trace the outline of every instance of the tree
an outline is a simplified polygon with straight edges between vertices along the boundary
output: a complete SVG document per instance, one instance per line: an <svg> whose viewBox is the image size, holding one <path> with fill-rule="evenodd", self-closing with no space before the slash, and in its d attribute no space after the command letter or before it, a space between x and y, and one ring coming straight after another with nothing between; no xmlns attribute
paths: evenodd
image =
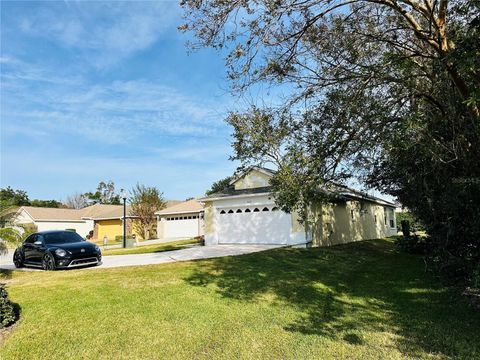
<svg viewBox="0 0 480 360"><path fill-rule="evenodd" d="M144 185L137 184L131 191L131 195L129 199L129 202L131 206L131 213L137 217L134 223L136 230L141 234L142 238L146 240L154 236L154 230L156 223L156 219L155 212L166 207L166 202L163 197L163 194L156 187L148 187Z"/></svg>
<svg viewBox="0 0 480 360"><path fill-rule="evenodd" d="M24 240L30 235L34 233L38 230L36 226L32 224L26 224L18 226L21 228L14 228L10 227L0 228L0 255L6 255L8 252L8 247L16 247Z"/></svg>
<svg viewBox="0 0 480 360"><path fill-rule="evenodd" d="M210 189L206 191L206 195L210 195L214 193L219 192L226 189L229 185L232 180L232 178L233 177L229 176L215 182L211 185Z"/></svg>
<svg viewBox="0 0 480 360"><path fill-rule="evenodd" d="M65 205L69 208L76 209L81 209L87 206L88 206L88 201L85 195L81 193L77 192L73 194L68 196L65 201Z"/></svg>
<svg viewBox="0 0 480 360"><path fill-rule="evenodd" d="M92 193L93 192L88 192L84 194L85 197L95 203L118 205L121 205L120 199L120 195L115 193L115 185L113 181L103 182L102 180L97 187L96 192Z"/></svg>
<svg viewBox="0 0 480 360"><path fill-rule="evenodd" d="M187 23L180 29L195 31L199 42L193 46L210 46L229 49L226 63L234 91L242 91L259 82L288 85L281 104L275 108L252 107L243 113L231 113L226 120L234 129L234 158L244 165L273 162L279 170L272 180L277 202L286 210L304 210L313 199L323 200L318 188L356 176L381 191L397 196L425 226L434 239L434 261L449 273L480 274L480 229L478 225L480 184L480 128L479 113L480 58L479 54L480 4L472 1L358 0L351 1L297 0L286 2L256 1L192 1L184 1Z"/></svg>
<svg viewBox="0 0 480 360"><path fill-rule="evenodd" d="M0 191L0 195L1 207L4 208L11 206L22 206L29 205L30 201L27 192L22 190L14 190L9 186L6 188L2 188Z"/></svg>
<svg viewBox="0 0 480 360"><path fill-rule="evenodd" d="M65 206L60 202L55 200L45 200L35 199L30 202L30 206L41 207L60 208Z"/></svg>

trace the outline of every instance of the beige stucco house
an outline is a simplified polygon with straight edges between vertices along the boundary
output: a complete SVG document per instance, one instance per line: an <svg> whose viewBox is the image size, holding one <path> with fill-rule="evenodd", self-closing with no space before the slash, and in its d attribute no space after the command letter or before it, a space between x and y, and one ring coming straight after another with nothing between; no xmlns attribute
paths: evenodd
<svg viewBox="0 0 480 360"><path fill-rule="evenodd" d="M335 201L325 205L311 204L307 210L307 221L301 222L297 213L286 213L279 209L271 192L270 179L275 173L271 170L259 167L253 167L241 174L231 182L229 187L223 191L201 199L204 204L204 232L206 245L225 244L272 244L325 246L389 236L396 234L395 205L389 202L346 187L338 186L334 187Z"/></svg>

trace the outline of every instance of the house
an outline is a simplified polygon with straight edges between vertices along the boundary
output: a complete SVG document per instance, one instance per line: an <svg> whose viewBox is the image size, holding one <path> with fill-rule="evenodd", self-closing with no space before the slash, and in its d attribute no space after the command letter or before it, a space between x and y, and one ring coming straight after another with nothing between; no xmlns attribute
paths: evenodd
<svg viewBox="0 0 480 360"><path fill-rule="evenodd" d="M396 234L395 205L389 202L343 186L333 186L328 192L335 195L335 200L327 204L313 203L306 209L307 221L301 222L298 212L287 213L281 210L275 203L269 179L274 175L274 171L260 167L252 167L235 178L225 190L200 199L204 204L204 229L206 245L223 244L269 244L325 246L388 236Z"/></svg>
<svg viewBox="0 0 480 360"><path fill-rule="evenodd" d="M94 232L94 239L103 239L104 235L109 239L115 239L115 237L123 234L123 205L114 205L96 204L80 209L47 208L41 207L23 206L18 209L13 221L15 225L28 224L33 224L37 227L38 231L55 230L71 230L75 231L82 236L86 236L92 229ZM136 234L133 224L135 216L129 215L130 210L127 206L127 234Z"/></svg>
<svg viewBox="0 0 480 360"><path fill-rule="evenodd" d="M155 213L157 216L157 236L162 239L189 238L203 235L203 211L204 207L202 203L197 200L194 199L175 204Z"/></svg>
<svg viewBox="0 0 480 360"><path fill-rule="evenodd" d="M29 224L34 224L38 231L55 230L73 230L82 236L86 236L89 232L94 229L94 219L82 219L82 210L57 208L36 207L28 206L22 206L17 211L13 219L13 223L16 225Z"/></svg>

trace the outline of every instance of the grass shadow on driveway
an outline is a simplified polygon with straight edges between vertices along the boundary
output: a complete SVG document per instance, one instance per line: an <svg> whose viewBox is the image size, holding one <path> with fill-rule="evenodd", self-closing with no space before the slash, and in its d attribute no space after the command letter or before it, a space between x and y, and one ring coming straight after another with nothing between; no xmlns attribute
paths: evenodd
<svg viewBox="0 0 480 360"><path fill-rule="evenodd" d="M480 315L467 305L464 299L443 287L423 271L422 258L397 252L389 240L376 240L326 248L306 249L281 249L235 257L214 259L197 268L185 281L195 286L214 286L222 297L261 303L264 296L268 294L275 298L276 306L286 306L295 308L303 315L283 327L287 331L329 338L355 345L378 346L379 336L388 337L397 349L406 356L426 357L430 354L460 358L472 358L479 355L480 347Z"/></svg>

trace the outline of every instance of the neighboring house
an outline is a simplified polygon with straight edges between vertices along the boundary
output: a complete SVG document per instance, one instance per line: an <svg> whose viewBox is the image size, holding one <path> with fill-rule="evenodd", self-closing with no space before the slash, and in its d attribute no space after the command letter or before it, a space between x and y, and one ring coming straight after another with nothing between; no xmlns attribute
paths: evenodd
<svg viewBox="0 0 480 360"><path fill-rule="evenodd" d="M274 244L297 245L310 243L314 246L324 246L395 235L396 229L394 204L358 191L341 186L335 186L335 191L328 191L335 194L335 202L327 204L311 204L307 210L308 221L301 223L296 212L290 214L281 211L275 203L270 184L270 179L275 173L271 170L259 167L253 167L243 173L232 181L229 188L222 192L213 194L200 200L205 203L204 214L205 245L224 244Z"/></svg>
<svg viewBox="0 0 480 360"><path fill-rule="evenodd" d="M93 230L94 226L94 219L82 219L82 214L81 210L57 208L34 207L30 206L21 206L18 210L13 220L14 225L29 224L33 224L37 227L38 231L55 230L65 230L67 229L74 230L83 237L87 235L89 231Z"/></svg>
<svg viewBox="0 0 480 360"><path fill-rule="evenodd" d="M38 231L53 230L74 230L84 238L92 229L94 232L94 239L103 239L104 235L109 239L113 239L117 236L123 234L123 205L112 205L96 204L82 209L73 209L51 208L24 206L19 208L13 222L17 225L31 223L37 227ZM127 235L135 234L133 227L134 216L129 215L129 209L127 206Z"/></svg>
<svg viewBox="0 0 480 360"><path fill-rule="evenodd" d="M157 226L157 237L163 239L188 238L203 235L203 204L194 199L188 201L182 202L166 208L155 213L158 217Z"/></svg>

